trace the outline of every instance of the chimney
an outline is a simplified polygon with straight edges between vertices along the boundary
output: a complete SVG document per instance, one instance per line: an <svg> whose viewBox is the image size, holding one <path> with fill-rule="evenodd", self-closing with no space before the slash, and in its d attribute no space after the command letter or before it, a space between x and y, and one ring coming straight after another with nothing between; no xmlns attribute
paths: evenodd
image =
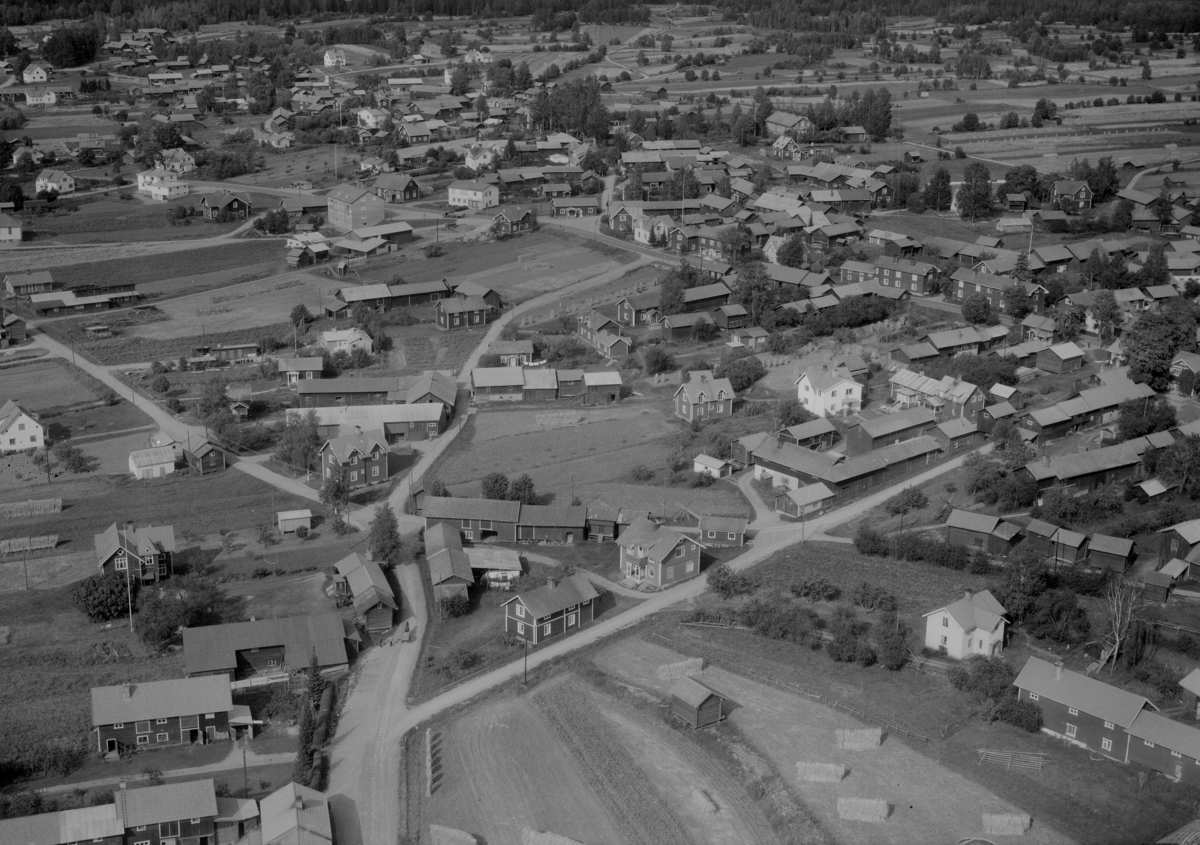
<svg viewBox="0 0 1200 845"><path fill-rule="evenodd" d="M1055 681L1062 680L1063 674L1064 665L1062 661L1058 661L1054 663L1055 671Z"/></svg>
<svg viewBox="0 0 1200 845"><path fill-rule="evenodd" d="M972 592L970 590L966 590L965 592L964 590L964 599L968 600L969 601L970 600L972 596Z"/></svg>
<svg viewBox="0 0 1200 845"><path fill-rule="evenodd" d="M298 811L302 811L304 808L304 802L303 797L297 795L295 799L295 809Z"/></svg>
<svg viewBox="0 0 1200 845"><path fill-rule="evenodd" d="M556 589L558 585L557 579L551 578L547 580L547 588L552 591Z"/></svg>
<svg viewBox="0 0 1200 845"><path fill-rule="evenodd" d="M134 690L134 684L125 684L123 690L123 700L128 701L132 698Z"/></svg>

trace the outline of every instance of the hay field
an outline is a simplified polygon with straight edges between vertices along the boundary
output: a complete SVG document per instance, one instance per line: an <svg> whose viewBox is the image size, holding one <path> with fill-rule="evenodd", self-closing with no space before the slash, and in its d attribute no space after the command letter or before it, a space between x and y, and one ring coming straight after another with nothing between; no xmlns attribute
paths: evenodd
<svg viewBox="0 0 1200 845"><path fill-rule="evenodd" d="M32 363L0 370L0 395L14 399L34 412L53 407L68 406L97 399L95 392L80 379L73 377L67 363L57 359L43 359Z"/></svg>
<svg viewBox="0 0 1200 845"><path fill-rule="evenodd" d="M923 845L983 834L981 813L1020 812L1015 806L930 759L895 738L887 738L881 748L865 751L837 750L834 739L836 729L866 727L844 714L790 693L709 666L703 673L706 682L730 695L735 706L728 720L764 755L771 760L816 817L837 841L863 845L907 843ZM656 666L681 659L677 653L639 640L625 640L619 646L607 649L595 660L602 668L635 684L665 695L668 686L657 677ZM837 811L838 798L870 798L887 800L894 809L884 824L841 820ZM839 783L800 782L796 767L798 761L844 763L850 773ZM1068 843L1072 840L1037 819L1023 841L1034 843Z"/></svg>

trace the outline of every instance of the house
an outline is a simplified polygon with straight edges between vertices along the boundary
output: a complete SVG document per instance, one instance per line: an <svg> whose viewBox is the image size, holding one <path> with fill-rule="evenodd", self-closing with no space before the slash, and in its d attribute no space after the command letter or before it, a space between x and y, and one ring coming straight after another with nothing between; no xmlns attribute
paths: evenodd
<svg viewBox="0 0 1200 845"><path fill-rule="evenodd" d="M51 273L45 270L6 274L4 278L6 290L10 296L23 297L28 297L34 294L53 292L55 286Z"/></svg>
<svg viewBox="0 0 1200 845"><path fill-rule="evenodd" d="M494 341L488 346L487 354L499 357L501 366L512 367L519 367L532 364L534 352L532 340L523 340L510 341L500 340Z"/></svg>
<svg viewBox="0 0 1200 845"><path fill-rule="evenodd" d="M400 608L392 589L380 566L372 560L364 559L357 553L352 553L335 564L336 579L335 584L339 592L350 597L357 617L369 633L376 635L391 629L395 612Z"/></svg>
<svg viewBox="0 0 1200 845"><path fill-rule="evenodd" d="M696 576L700 569L702 544L668 527L660 525L644 516L639 516L616 539L620 552L620 567L626 584L641 587L664 588Z"/></svg>
<svg viewBox="0 0 1200 845"><path fill-rule="evenodd" d="M703 682L691 676L683 676L672 685L670 711L672 715L680 719L691 728L696 729L719 722L725 718L723 706L724 699Z"/></svg>
<svg viewBox="0 0 1200 845"><path fill-rule="evenodd" d="M370 189L348 184L335 186L327 195L327 224L342 231L356 230L381 224L385 218L385 200Z"/></svg>
<svg viewBox="0 0 1200 845"><path fill-rule="evenodd" d="M343 49L330 48L325 51L323 59L324 66L329 67L345 67L347 59Z"/></svg>
<svg viewBox="0 0 1200 845"><path fill-rule="evenodd" d="M446 522L438 522L427 529L424 534L425 554L428 564L435 601L439 603L452 598L468 599L468 589L476 583L469 559L463 549L459 529Z"/></svg>
<svg viewBox="0 0 1200 845"><path fill-rule="evenodd" d="M810 515L820 513L834 506L837 500L838 493L823 483L808 484L788 491L783 495L775 498L775 510L803 520Z"/></svg>
<svg viewBox="0 0 1200 845"><path fill-rule="evenodd" d="M346 640L357 638L352 625L348 629L339 612L332 612L259 619L214 625L187 627L183 629L184 672L190 679L217 675L229 689L230 682L265 676L301 676L306 673L315 653L320 671L324 674L335 674L348 668L351 659Z"/></svg>
<svg viewBox="0 0 1200 845"><path fill-rule="evenodd" d="M62 170L54 169L45 169L35 179L35 190L39 193L45 191L65 195L72 194L75 190L75 178Z"/></svg>
<svg viewBox="0 0 1200 845"><path fill-rule="evenodd" d="M524 397L525 376L523 368L502 366L500 367L476 367L471 372L472 401L477 402L522 401Z"/></svg>
<svg viewBox="0 0 1200 845"><path fill-rule="evenodd" d="M326 479L334 478L338 471L344 473L344 481L350 489L386 481L388 477L388 453L385 436L382 431L359 431L328 440L317 451L323 468L322 476Z"/></svg>
<svg viewBox="0 0 1200 845"><path fill-rule="evenodd" d="M843 127L843 134L848 142L856 143L866 141L869 135L863 127L854 125Z"/></svg>
<svg viewBox="0 0 1200 845"><path fill-rule="evenodd" d="M874 264L874 278L880 285L906 291L915 295L930 295L940 274L937 267L928 263L892 257L885 255L876 258Z"/></svg>
<svg viewBox="0 0 1200 845"><path fill-rule="evenodd" d="M26 321L16 314L0 308L0 348L16 346L24 342L27 338ZM0 405L0 419L4 418L4 413ZM3 427L0 427L0 434L3 434ZM0 438L0 444L4 440Z"/></svg>
<svg viewBox="0 0 1200 845"><path fill-rule="evenodd" d="M318 345L332 354L343 352L349 354L361 349L367 353L373 352L374 344L370 334L359 328L353 327L348 329L322 331L319 337Z"/></svg>
<svg viewBox="0 0 1200 845"><path fill-rule="evenodd" d="M34 63L27 66L22 72L22 82L27 85L36 84L42 84L48 82L53 71L41 64Z"/></svg>
<svg viewBox="0 0 1200 845"><path fill-rule="evenodd" d="M517 539L517 526L522 508L521 502L504 500L434 497L426 498L422 513L427 531L435 525L442 523L462 532L464 538L473 542L485 542L490 539L505 543L515 543Z"/></svg>
<svg viewBox="0 0 1200 845"><path fill-rule="evenodd" d="M52 88L27 88L25 91L25 102L31 106L51 106L57 104L59 97L58 92Z"/></svg>
<svg viewBox="0 0 1200 845"><path fill-rule="evenodd" d="M1053 182L1050 199L1052 206L1068 213L1076 213L1093 207L1093 193L1086 181L1078 180L1061 180Z"/></svg>
<svg viewBox="0 0 1200 845"><path fill-rule="evenodd" d="M702 515L699 520L698 530L701 541L705 547L740 547L745 544L747 521L744 517L737 517Z"/></svg>
<svg viewBox="0 0 1200 845"><path fill-rule="evenodd" d="M319 435L324 439L363 430L381 431L389 443L399 440L414 441L433 439L443 434L449 422L450 406L440 401L408 403L390 401L372 404L322 405L311 409L317 419ZM286 414L293 419L303 418L307 411L300 409L290 409ZM388 392L388 398L396 395Z"/></svg>
<svg viewBox="0 0 1200 845"><path fill-rule="evenodd" d="M125 829L124 819L115 802L29 816L17 816L0 820L0 842L28 845L67 845L78 842L87 842L102 845L123 845Z"/></svg>
<svg viewBox="0 0 1200 845"><path fill-rule="evenodd" d="M493 231L500 236L510 236L533 230L536 223L536 215L532 208L513 207L496 214L493 219Z"/></svg>
<svg viewBox="0 0 1200 845"><path fill-rule="evenodd" d="M579 217L590 216L599 214L600 208L600 196L594 196L562 197L555 197L550 202L553 217Z"/></svg>
<svg viewBox="0 0 1200 845"><path fill-rule="evenodd" d="M658 321L660 296L658 292L628 295L617 301L616 320L619 324L631 327L652 325Z"/></svg>
<svg viewBox="0 0 1200 845"><path fill-rule="evenodd" d="M985 552L991 555L1003 555L1008 553L1020 536L1020 527L996 517L953 508L947 522L947 543Z"/></svg>
<svg viewBox="0 0 1200 845"><path fill-rule="evenodd" d="M42 447L46 445L44 429L36 414L23 408L20 404L10 399L0 406L0 454L29 451Z"/></svg>
<svg viewBox="0 0 1200 845"><path fill-rule="evenodd" d="M311 530L313 515L311 509L277 511L276 528L283 534L296 532L302 528L306 531Z"/></svg>
<svg viewBox="0 0 1200 845"><path fill-rule="evenodd" d="M230 717L233 706L229 681L224 677L197 677L140 683L91 688L91 725L96 734L96 750L102 755L127 749L152 749L167 746L201 744L230 739Z"/></svg>
<svg viewBox="0 0 1200 845"><path fill-rule="evenodd" d="M715 378L710 370L697 370L688 372L686 380L678 387L674 395L675 415L683 419L692 422L702 422L709 419L728 417L732 415L735 394L728 378Z"/></svg>
<svg viewBox="0 0 1200 845"><path fill-rule="evenodd" d="M716 479L727 477L732 473L732 464L727 460L717 458L703 453L696 456L693 460L693 472L700 475L707 475Z"/></svg>
<svg viewBox="0 0 1200 845"><path fill-rule="evenodd" d="M387 173L379 176L372 184L371 190L385 202L393 204L414 201L420 198L420 186L413 177L405 174Z"/></svg>
<svg viewBox="0 0 1200 845"><path fill-rule="evenodd" d="M1038 353L1037 358L1037 369L1058 375L1076 371L1082 368L1084 361L1084 352L1072 342L1065 342L1050 347Z"/></svg>
<svg viewBox="0 0 1200 845"><path fill-rule="evenodd" d="M1085 675L1065 669L1061 662L1051 663L1036 657L1030 657L1014 682L1018 692L1018 700L1034 703L1042 713L1043 732L1122 763L1130 762L1133 743L1129 731L1141 714L1153 705L1145 698Z"/></svg>
<svg viewBox="0 0 1200 845"><path fill-rule="evenodd" d="M959 417L938 422L931 433L942 446L945 452L950 453L970 449L983 443L984 437L978 423Z"/></svg>
<svg viewBox="0 0 1200 845"><path fill-rule="evenodd" d="M262 845L332 845L333 837L331 820L327 797L321 793L302 784L288 783L261 800L259 807L261 839ZM225 840L218 837L218 841L224 845Z"/></svg>
<svg viewBox="0 0 1200 845"><path fill-rule="evenodd" d="M746 326L749 322L748 312L743 305L735 303L728 303L718 307L711 313L717 325L722 329L727 331L740 329Z"/></svg>
<svg viewBox="0 0 1200 845"><path fill-rule="evenodd" d="M1053 343L1057 322L1052 317L1029 314L1021 321L1022 335L1022 340L1026 341L1033 340L1049 344Z"/></svg>
<svg viewBox="0 0 1200 845"><path fill-rule="evenodd" d="M824 416L808 422L782 429L778 432L778 438L781 442L788 443L819 451L830 447L838 436L836 427Z"/></svg>
<svg viewBox="0 0 1200 845"><path fill-rule="evenodd" d="M126 572L143 584L151 584L173 575L173 556L177 548L172 526L148 526L138 529L131 524L121 528L115 522L102 533L93 536L98 568L102 573Z"/></svg>
<svg viewBox="0 0 1200 845"><path fill-rule="evenodd" d="M175 470L176 457L172 448L152 448L131 451L128 460L128 468L133 477L140 480L158 477L173 474Z"/></svg>
<svg viewBox="0 0 1200 845"><path fill-rule="evenodd" d="M765 350L770 334L763 328L755 326L753 327L740 328L731 332L729 345L748 349L752 351Z"/></svg>
<svg viewBox="0 0 1200 845"><path fill-rule="evenodd" d="M585 372L583 376L584 390L581 397L582 404L591 405L612 404L621 400L623 384L620 372L616 371L600 371L598 372Z"/></svg>
<svg viewBox="0 0 1200 845"><path fill-rule="evenodd" d="M486 326L490 306L481 296L467 296L439 300L435 305L435 319L437 328L444 331L457 331Z"/></svg>
<svg viewBox="0 0 1200 845"><path fill-rule="evenodd" d="M1176 524L1160 530L1159 559L1163 561L1169 561L1176 558L1186 560L1189 565L1188 579L1200 571L1200 540L1200 518Z"/></svg>
<svg viewBox="0 0 1200 845"><path fill-rule="evenodd" d="M811 369L800 375L796 382L798 399L805 408L820 417L835 416L846 416L858 412L862 406L863 385L852 378L846 369L835 366L831 369L828 364L820 370Z"/></svg>
<svg viewBox="0 0 1200 845"><path fill-rule="evenodd" d="M204 196L200 202L201 214L212 221L223 217L246 218L253 215L253 209L251 201L247 198L226 191L212 196Z"/></svg>
<svg viewBox="0 0 1200 845"><path fill-rule="evenodd" d="M1092 567L1104 569L1120 574L1127 572L1137 558L1133 540L1101 534L1093 534L1089 543L1089 562Z"/></svg>
<svg viewBox="0 0 1200 845"><path fill-rule="evenodd" d="M985 406L986 396L977 386L948 375L938 380L901 368L889 379L890 397L902 407L919 405L932 409L940 419L951 418L961 418L975 423L979 411Z"/></svg>
<svg viewBox="0 0 1200 845"><path fill-rule="evenodd" d="M183 148L174 148L162 151L162 164L166 170L183 175L196 170L195 158Z"/></svg>
<svg viewBox="0 0 1200 845"><path fill-rule="evenodd" d="M0 247L13 245L21 243L23 239L23 224L15 218L5 213L0 212Z"/></svg>
<svg viewBox="0 0 1200 845"><path fill-rule="evenodd" d="M1190 397L1195 394L1198 383L1197 377L1200 373L1200 354L1189 352L1180 352L1175 355L1170 365L1170 371L1172 378L1171 391L1181 396Z"/></svg>
<svg viewBox="0 0 1200 845"><path fill-rule="evenodd" d="M450 207L468 208L474 210L481 210L493 207L500 206L498 186L487 182L458 180L451 183L448 189L448 203Z"/></svg>
<svg viewBox="0 0 1200 845"><path fill-rule="evenodd" d="M517 541L560 543L582 543L587 539L586 520L586 509L581 506L564 506L522 505L517 522Z"/></svg>
<svg viewBox="0 0 1200 845"><path fill-rule="evenodd" d="M200 475L223 471L227 466L227 456L224 450L206 440L201 442L193 449L184 449L182 454L185 461L190 469Z"/></svg>
<svg viewBox="0 0 1200 845"><path fill-rule="evenodd" d="M397 377L347 378L297 381L296 388L299 407L303 409L331 407L348 407L368 405L382 405L395 400L399 395L401 383Z"/></svg>
<svg viewBox="0 0 1200 845"><path fill-rule="evenodd" d="M793 114L781 111L774 111L766 119L765 125L768 133L774 136L785 136L800 137L809 134L813 129L812 121L805 116Z"/></svg>
<svg viewBox="0 0 1200 845"><path fill-rule="evenodd" d="M844 456L826 452L819 452L782 441L765 432L740 438L731 448L734 458L747 466L753 465L753 479L778 487L794 489L814 483L826 477L834 466L844 460Z"/></svg>
<svg viewBox="0 0 1200 845"><path fill-rule="evenodd" d="M1039 492L1054 486L1074 488L1076 494L1095 491L1128 478L1139 478L1142 473L1142 455L1149 444L1145 437L1110 446L1097 448L1088 451L1068 453L1026 464L1025 469L1038 484Z"/></svg>
<svg viewBox="0 0 1200 845"><path fill-rule="evenodd" d="M886 414L850 425L845 431L846 451L847 455L857 455L928 434L935 428L937 418L933 411L923 407L913 407L898 413Z"/></svg>
<svg viewBox="0 0 1200 845"><path fill-rule="evenodd" d="M275 359L277 365L279 377L283 383L289 386L296 386L300 381L318 379L322 378L323 368L323 361L321 357L304 357L280 356Z"/></svg>
<svg viewBox="0 0 1200 845"><path fill-rule="evenodd" d="M700 286L688 289L683 292L684 312L711 311L727 304L732 293L724 283L717 282L712 284Z"/></svg>
<svg viewBox="0 0 1200 845"><path fill-rule="evenodd" d="M190 187L186 182L181 183L177 173L161 168L137 173L137 191L155 200L164 201L189 195Z"/></svg>
<svg viewBox="0 0 1200 845"><path fill-rule="evenodd" d="M1003 650L1006 627L1006 610L987 589L976 593L968 591L955 602L923 615L926 621L925 647L934 650L945 649L946 654L957 661L978 655L986 657L998 656Z"/></svg>
<svg viewBox="0 0 1200 845"><path fill-rule="evenodd" d="M599 595L584 573L576 573L558 581L552 578L546 585L514 597L503 603L505 610L505 633L513 635L534 646L551 638L569 633L593 621Z"/></svg>

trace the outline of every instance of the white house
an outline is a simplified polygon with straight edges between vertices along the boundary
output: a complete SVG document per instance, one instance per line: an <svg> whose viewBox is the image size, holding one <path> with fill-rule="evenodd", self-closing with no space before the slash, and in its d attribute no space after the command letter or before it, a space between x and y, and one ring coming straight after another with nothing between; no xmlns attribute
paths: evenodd
<svg viewBox="0 0 1200 845"><path fill-rule="evenodd" d="M496 58L490 53L473 49L466 52L463 56L464 63L469 64L493 64Z"/></svg>
<svg viewBox="0 0 1200 845"><path fill-rule="evenodd" d="M0 213L0 246L8 246L21 243L23 236L22 223L18 220L4 213Z"/></svg>
<svg viewBox="0 0 1200 845"><path fill-rule="evenodd" d="M31 64L25 68L22 74L22 79L25 84L37 84L49 82L51 72L44 66L37 64Z"/></svg>
<svg viewBox="0 0 1200 845"><path fill-rule="evenodd" d="M323 57L324 66L329 67L344 67L346 64L346 56L344 51L340 49L327 49Z"/></svg>
<svg viewBox="0 0 1200 845"><path fill-rule="evenodd" d="M988 657L1002 653L1006 628L1005 609L987 589L976 593L966 592L963 597L948 605L925 614L926 623L925 646L930 649L937 650L944 647L950 657L961 660L976 655Z"/></svg>
<svg viewBox="0 0 1200 845"><path fill-rule="evenodd" d="M477 172L482 169L490 166L495 162L496 156L495 150L490 148L479 145L474 145L466 152L464 163L466 167Z"/></svg>
<svg viewBox="0 0 1200 845"><path fill-rule="evenodd" d="M29 88L25 93L26 103L31 106L51 106L57 104L57 95L54 90L45 88Z"/></svg>
<svg viewBox="0 0 1200 845"><path fill-rule="evenodd" d="M39 193L43 191L54 191L61 195L72 194L75 190L75 180L71 175L63 171L55 169L46 169L39 174L35 183L35 190Z"/></svg>
<svg viewBox="0 0 1200 845"><path fill-rule="evenodd" d="M351 329L323 331L320 336L320 345L332 353L343 351L350 353L356 349L361 348L370 353L373 349L373 341L369 334L357 327Z"/></svg>
<svg viewBox="0 0 1200 845"><path fill-rule="evenodd" d="M145 479L164 476L175 473L175 453L171 446L158 447L136 450L130 453L128 461L129 470L136 479Z"/></svg>
<svg viewBox="0 0 1200 845"><path fill-rule="evenodd" d="M0 453L7 453L39 448L45 445L44 430L38 419L37 415L26 410L13 400L7 400L0 408Z"/></svg>
<svg viewBox="0 0 1200 845"><path fill-rule="evenodd" d="M499 206L499 188L495 185L477 181L460 181L451 182L448 191L448 204L452 207L463 207L478 210Z"/></svg>
<svg viewBox="0 0 1200 845"><path fill-rule="evenodd" d="M163 166L168 170L181 174L186 174L195 170L196 166L194 157L183 148L174 148L162 151Z"/></svg>
<svg viewBox="0 0 1200 845"><path fill-rule="evenodd" d="M167 200L188 195L190 190L188 183L179 181L179 174L165 169L157 168L152 170L142 172L137 174L137 181L138 191L156 200Z"/></svg>
<svg viewBox="0 0 1200 845"><path fill-rule="evenodd" d="M804 372L796 381L798 398L805 408L818 416L850 415L861 410L863 386L841 368Z"/></svg>
<svg viewBox="0 0 1200 845"><path fill-rule="evenodd" d="M383 130L391 117L390 113L382 109L372 108L362 108L357 112L358 124L361 127L372 130Z"/></svg>

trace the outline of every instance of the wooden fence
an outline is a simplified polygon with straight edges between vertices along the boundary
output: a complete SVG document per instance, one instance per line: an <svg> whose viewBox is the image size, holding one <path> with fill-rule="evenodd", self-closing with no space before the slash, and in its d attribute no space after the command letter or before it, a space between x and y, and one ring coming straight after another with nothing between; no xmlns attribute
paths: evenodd
<svg viewBox="0 0 1200 845"><path fill-rule="evenodd" d="M1049 754L1036 752L1001 751L997 750L978 749L979 766L985 762L1005 765L1006 768L1016 768L1035 769L1039 771L1049 763Z"/></svg>

